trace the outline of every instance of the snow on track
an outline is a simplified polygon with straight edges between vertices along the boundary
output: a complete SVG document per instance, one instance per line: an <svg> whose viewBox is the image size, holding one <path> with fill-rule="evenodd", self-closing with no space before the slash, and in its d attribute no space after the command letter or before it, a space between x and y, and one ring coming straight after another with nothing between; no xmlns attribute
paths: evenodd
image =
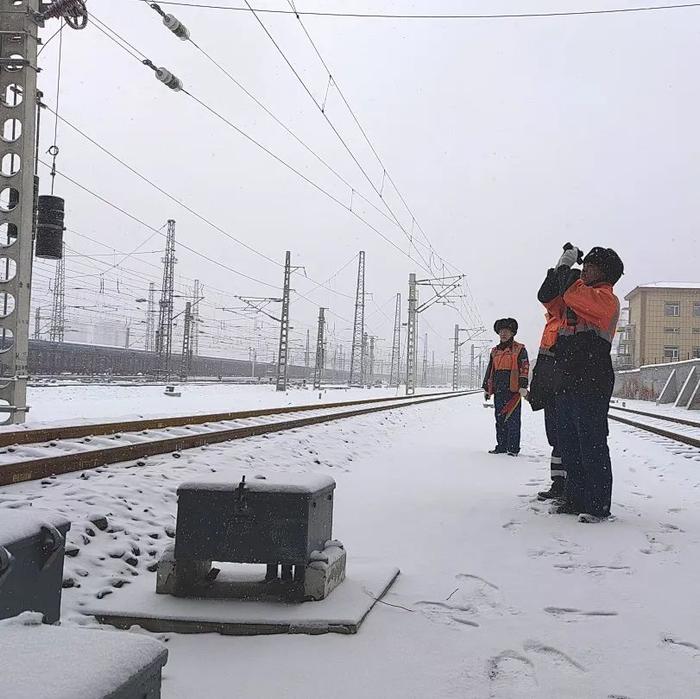
<svg viewBox="0 0 700 699"><path fill-rule="evenodd" d="M182 452L180 457L151 457L147 467L123 464L0 489L0 507L49 507L63 511L75 522L69 536L73 556L67 559L63 611L65 624L84 623L79 608L95 595L115 594L136 575L155 576L149 570L173 533L177 484L213 471L219 476L307 470L334 476L337 482L334 534L347 544L350 570L353 556L378 556L402 568L402 576L355 637L236 637L169 635L170 659L164 674L163 699L185 699L193 696L298 697L500 697L695 697L700 679L700 605L696 604L700 568L700 456L675 455L667 441L612 422L611 437L615 480L613 498L614 521L598 525L581 525L572 517L551 515L534 494L548 483L548 452L540 415L524 410L524 447L519 459L485 454L493 444L493 412L482 409L480 396L474 396ZM108 517L105 531L88 521L99 514Z"/></svg>

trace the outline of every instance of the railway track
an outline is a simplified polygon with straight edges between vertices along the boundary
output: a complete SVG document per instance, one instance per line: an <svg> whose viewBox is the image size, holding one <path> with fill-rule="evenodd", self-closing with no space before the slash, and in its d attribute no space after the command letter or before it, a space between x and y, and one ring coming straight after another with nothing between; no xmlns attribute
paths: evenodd
<svg viewBox="0 0 700 699"><path fill-rule="evenodd" d="M188 416L86 424L72 426L14 430L0 433L0 486L40 479L59 474L96 468L110 464L141 459L160 454L176 452L206 445L292 429L389 410L466 396L480 390L417 395L410 397L394 397L267 409Z"/></svg>
<svg viewBox="0 0 700 699"><path fill-rule="evenodd" d="M700 422L678 417L633 409L612 404L610 407L609 418L614 421L652 433L693 447L700 448ZM621 415L620 413L628 413L644 419L635 419ZM671 429L671 425L679 425L681 430Z"/></svg>

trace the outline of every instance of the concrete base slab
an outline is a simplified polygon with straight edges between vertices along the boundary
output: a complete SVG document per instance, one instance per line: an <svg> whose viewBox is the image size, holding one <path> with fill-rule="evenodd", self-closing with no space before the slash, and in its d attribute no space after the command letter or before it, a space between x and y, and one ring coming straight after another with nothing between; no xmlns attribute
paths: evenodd
<svg viewBox="0 0 700 699"><path fill-rule="evenodd" d="M217 633L229 635L356 633L364 620L375 605L386 593L399 575L400 569L375 561L353 559L349 562L347 578L324 600L300 603L291 603L221 599L187 599L155 594L155 576L147 575L84 608L83 613L97 618L98 622L125 629L137 625L153 632L202 633Z"/></svg>

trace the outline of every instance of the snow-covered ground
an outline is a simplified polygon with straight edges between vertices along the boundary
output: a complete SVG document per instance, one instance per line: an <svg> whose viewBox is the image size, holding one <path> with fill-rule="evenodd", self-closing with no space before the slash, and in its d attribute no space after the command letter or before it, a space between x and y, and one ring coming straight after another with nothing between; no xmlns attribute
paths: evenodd
<svg viewBox="0 0 700 699"><path fill-rule="evenodd" d="M64 624L79 623L81 607L96 595L114 594L136 574L155 577L148 569L173 533L176 485L201 474L307 471L333 475L337 481L334 535L344 540L352 569L352 555L377 556L400 567L403 572L383 603L374 609L357 635L238 637L168 635L170 658L164 674L164 699L247 697L571 697L688 698L697 696L700 683L700 608L697 591L700 578L700 452L614 423L610 424L615 476L614 521L599 525L581 525L572 517L550 515L534 494L548 483L548 452L540 416L524 411L524 449L519 459L485 454L493 443L493 411L483 408L478 395L185 452L177 460L169 455L149 459L144 467L128 464L0 489L0 507L51 507L67 512L74 523L68 539L79 551L66 561L66 579L77 586L64 590ZM95 514L107 514L109 529L102 531L87 520Z"/></svg>
<svg viewBox="0 0 700 699"><path fill-rule="evenodd" d="M662 416L675 417L698 422L700 425L700 410L689 410L686 408L676 408L673 403L667 404L658 404L654 401L633 400L614 398L611 405L615 407L623 407L629 409L658 414Z"/></svg>
<svg viewBox="0 0 700 699"><path fill-rule="evenodd" d="M286 392L276 392L274 385L241 385L221 383L203 384L175 384L182 395L178 398L165 396L163 386L144 386L135 384L131 386L101 385L28 387L28 402L30 409L26 426L33 427L47 423L74 423L85 420L92 421L106 419L147 417L169 415L184 415L333 402L402 395L397 389L324 389L319 400L319 393L310 389L291 389ZM17 426L5 426L0 429L17 429ZM432 389L429 393L449 389Z"/></svg>

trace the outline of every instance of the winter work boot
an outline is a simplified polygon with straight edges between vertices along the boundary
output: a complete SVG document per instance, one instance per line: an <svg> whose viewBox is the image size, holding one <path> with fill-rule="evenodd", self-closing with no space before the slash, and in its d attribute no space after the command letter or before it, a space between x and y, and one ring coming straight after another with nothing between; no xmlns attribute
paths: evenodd
<svg viewBox="0 0 700 699"><path fill-rule="evenodd" d="M516 457L518 456L518 452L507 451L507 455L512 457Z"/></svg>
<svg viewBox="0 0 700 699"><path fill-rule="evenodd" d="M574 505L571 501L565 500L552 505L550 512L552 514L563 514L580 515L580 509Z"/></svg>
<svg viewBox="0 0 700 699"><path fill-rule="evenodd" d="M577 520L581 523L600 523L608 519L609 516L602 517L593 515L586 513L580 513Z"/></svg>
<svg viewBox="0 0 700 699"><path fill-rule="evenodd" d="M488 454L501 454L506 453L506 450L498 447L493 448L495 449L489 450Z"/></svg>
<svg viewBox="0 0 700 699"><path fill-rule="evenodd" d="M543 501L562 498L564 495L565 483L565 479L559 477L555 477L549 490L538 492L537 496L538 500Z"/></svg>

